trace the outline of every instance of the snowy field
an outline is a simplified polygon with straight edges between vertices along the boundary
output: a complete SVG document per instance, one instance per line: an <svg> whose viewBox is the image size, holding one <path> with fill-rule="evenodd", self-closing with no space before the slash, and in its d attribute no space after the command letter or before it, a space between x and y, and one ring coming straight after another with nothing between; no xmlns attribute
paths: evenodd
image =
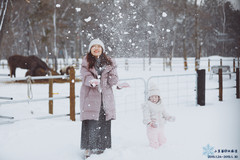
<svg viewBox="0 0 240 160"><path fill-rule="evenodd" d="M169 68L163 68L162 59L152 59L151 72L148 63L148 59L145 59L145 69L144 71L143 59L128 59L129 67L127 72L124 68L125 59L117 59L119 76L121 80L129 83L131 87L121 90L114 89L117 112L117 120L112 121L112 149L107 150L101 155L93 155L88 160L184 160L227 159L240 160L240 129L239 125L240 119L240 99L236 99L236 82L236 76L233 72L231 80L227 75L223 76L223 85L226 89L223 90L223 102L218 102L218 90L214 89L218 87L218 78L216 75L209 79L208 64L207 65L208 58L201 58L201 69L206 69L206 106L196 106L196 75L194 69L194 59L189 59L189 68L186 72L183 68L183 60L177 58L173 60L172 72ZM80 143L81 123L79 119L79 115L76 115L76 121L71 121L68 116L56 117L69 113L69 99L58 100L54 100L53 108L54 115L48 115L48 101L5 104L1 104L9 100L0 99L0 112L0 116L5 116L14 117L14 120L8 119L0 118L0 160L82 160L83 151L80 148ZM159 85L163 99L168 113L176 117L175 123L167 123L165 127L165 132L167 139L167 143L159 149L153 149L148 146L148 142L146 134L146 129L142 122L143 117L140 104L144 102L144 88L148 82L153 81ZM0 97L11 97L15 100L19 100L28 99L28 85L24 83L4 83L0 81ZM32 91L33 99L48 98L48 84L32 84ZM69 96L69 83L55 83L53 87L54 97ZM230 65L232 70L232 58L223 58L223 65ZM219 65L219 57L211 57L211 65ZM23 77L27 70L17 69L17 77ZM76 96L80 93L81 82L76 82ZM0 74L8 74L9 70L0 66ZM76 112L79 113L79 98L76 98ZM206 153L212 154L212 157L207 157ZM79 69L75 72L79 76ZM14 122L12 123L3 124L7 122ZM2 75L0 78L6 78ZM47 116L52 118L43 118Z"/></svg>

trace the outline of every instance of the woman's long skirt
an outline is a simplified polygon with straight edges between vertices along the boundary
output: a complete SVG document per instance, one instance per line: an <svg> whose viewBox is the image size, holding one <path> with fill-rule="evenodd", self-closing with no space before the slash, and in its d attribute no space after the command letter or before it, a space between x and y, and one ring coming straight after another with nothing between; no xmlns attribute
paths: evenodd
<svg viewBox="0 0 240 160"><path fill-rule="evenodd" d="M94 120L86 120L82 121L81 141L81 149L87 150L86 149L92 150L96 149L97 150L104 150L108 148L111 148L111 120L107 121L106 120L105 112L102 108L100 111L99 119L98 121Z"/></svg>

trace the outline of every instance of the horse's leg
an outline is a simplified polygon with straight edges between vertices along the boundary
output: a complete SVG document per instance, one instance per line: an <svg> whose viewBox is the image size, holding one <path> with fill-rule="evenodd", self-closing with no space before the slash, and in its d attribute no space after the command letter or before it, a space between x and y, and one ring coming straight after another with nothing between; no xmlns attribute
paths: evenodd
<svg viewBox="0 0 240 160"><path fill-rule="evenodd" d="M30 70L31 76L35 76L36 71L37 67L37 63L36 62L32 62Z"/></svg>
<svg viewBox="0 0 240 160"><path fill-rule="evenodd" d="M16 77L16 68L14 68L13 73L14 77Z"/></svg>
<svg viewBox="0 0 240 160"><path fill-rule="evenodd" d="M10 76L12 79L12 67L10 67Z"/></svg>
<svg viewBox="0 0 240 160"><path fill-rule="evenodd" d="M15 67L11 67L10 70L10 77L14 76L15 77L16 77L15 70L16 72L16 68Z"/></svg>

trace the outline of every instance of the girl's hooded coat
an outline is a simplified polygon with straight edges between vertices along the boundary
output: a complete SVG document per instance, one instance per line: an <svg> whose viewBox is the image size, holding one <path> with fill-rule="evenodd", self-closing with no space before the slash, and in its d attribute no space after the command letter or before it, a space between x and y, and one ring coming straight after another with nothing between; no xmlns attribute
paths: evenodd
<svg viewBox="0 0 240 160"><path fill-rule="evenodd" d="M102 102L103 104L103 108L105 112L106 116L106 121L108 120L112 120L116 119L116 113L114 96L112 88L112 86L117 84L118 80L117 67L115 62L112 58L112 65L107 65L101 76L99 87L97 86L95 87L91 86L90 81L93 79L97 79L98 77L97 71L94 67L90 69L88 67L88 63L85 55L82 61L81 70L81 74L82 84L80 94L80 119L81 121L86 120L99 120L99 114L101 107ZM99 91L99 88L101 88L101 91Z"/></svg>
<svg viewBox="0 0 240 160"><path fill-rule="evenodd" d="M148 100L148 101L143 104L142 103L143 115L143 123L147 125L148 124L153 120L157 121L156 122L159 126L163 126L166 122L166 120L167 120L171 117L165 110L164 104L160 101L156 104ZM160 95L160 91L157 85L153 83L150 83L150 85L148 89L148 98L153 95L161 96Z"/></svg>
<svg viewBox="0 0 240 160"><path fill-rule="evenodd" d="M169 115L165 110L165 108L163 104L159 103L155 104L149 101L145 102L147 103L142 104L143 112L143 122L146 126L148 124L154 120L155 120L157 125L159 126L163 126L166 122L167 118L168 120L170 116Z"/></svg>

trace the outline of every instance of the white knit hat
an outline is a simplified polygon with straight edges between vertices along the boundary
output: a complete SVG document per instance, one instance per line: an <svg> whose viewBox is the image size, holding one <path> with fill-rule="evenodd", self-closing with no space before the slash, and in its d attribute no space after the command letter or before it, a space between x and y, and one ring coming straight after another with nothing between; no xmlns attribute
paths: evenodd
<svg viewBox="0 0 240 160"><path fill-rule="evenodd" d="M100 45L103 49L103 54L105 51L105 47L103 42L99 39L95 39L91 41L89 45L88 51L89 53L91 51L91 47L94 45Z"/></svg>
<svg viewBox="0 0 240 160"><path fill-rule="evenodd" d="M151 95L156 95L160 96L160 91L157 85L153 83L150 83L148 90L148 97L153 96Z"/></svg>

